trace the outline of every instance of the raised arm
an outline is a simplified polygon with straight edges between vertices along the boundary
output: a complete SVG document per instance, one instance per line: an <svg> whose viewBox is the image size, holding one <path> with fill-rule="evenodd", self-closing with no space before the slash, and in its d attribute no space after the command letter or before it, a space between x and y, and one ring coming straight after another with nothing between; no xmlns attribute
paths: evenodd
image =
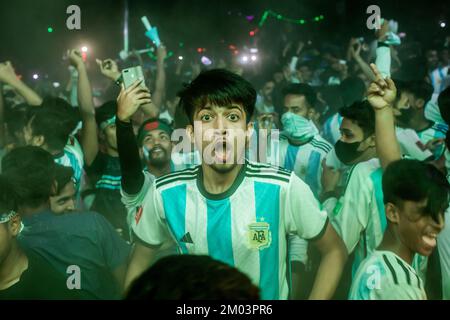
<svg viewBox="0 0 450 320"><path fill-rule="evenodd" d="M166 86L166 75L164 63L165 59L167 56L167 49L162 45L157 48L157 67L156 76L155 89L152 95L152 99L153 103L141 106L143 111L148 118L154 117L158 117L160 111L162 106L165 94Z"/></svg>
<svg viewBox="0 0 450 320"><path fill-rule="evenodd" d="M375 137L377 154L380 160L382 167L385 168L392 162L401 158L400 148L396 137L395 128L393 108L393 104L396 96L397 90L393 81L389 78L384 79L382 75L375 64L371 64L370 66L376 79L369 87L368 92L368 100L375 112Z"/></svg>
<svg viewBox="0 0 450 320"><path fill-rule="evenodd" d="M9 85L15 89L26 101L29 105L34 106L38 106L42 104L42 99L39 95L16 76L14 69L11 63L8 60L7 62L0 64L0 81Z"/></svg>
<svg viewBox="0 0 450 320"><path fill-rule="evenodd" d="M131 121L131 118L142 104L151 102L149 90L139 86L140 82L137 82L129 88L125 89L122 84L122 89L117 100L118 104L116 123L117 144L122 177L121 182L123 191L128 194L137 194L141 189L144 183L144 176L141 165L138 148Z"/></svg>
<svg viewBox="0 0 450 320"><path fill-rule="evenodd" d="M360 53L362 45L359 43L354 43L356 44L351 44L349 48L349 52L350 54L359 66L363 72L371 81L372 81L376 80L371 70L369 65L360 55Z"/></svg>
<svg viewBox="0 0 450 320"><path fill-rule="evenodd" d="M99 151L97 131L97 126L95 118L95 110L93 101L92 92L87 72L86 67L79 51L75 50L71 50L69 54L70 62L78 70L78 100L82 121L82 130L81 143L83 150L85 163L89 167L95 159Z"/></svg>

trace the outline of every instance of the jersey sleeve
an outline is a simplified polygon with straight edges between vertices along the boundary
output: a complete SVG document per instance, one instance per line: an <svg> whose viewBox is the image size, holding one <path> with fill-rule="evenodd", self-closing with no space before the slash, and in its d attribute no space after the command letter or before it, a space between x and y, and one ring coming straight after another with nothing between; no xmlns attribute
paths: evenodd
<svg viewBox="0 0 450 320"><path fill-rule="evenodd" d="M399 143L401 150L402 154L406 155L412 158L417 160L422 161L433 158L433 153L428 149L424 145L415 131L411 129L401 129L396 130L397 139Z"/></svg>
<svg viewBox="0 0 450 320"><path fill-rule="evenodd" d="M307 252L308 248L308 242L305 240L300 238L296 235L289 235L288 241L289 245L288 246L289 250L288 254L289 254L290 261L297 261L301 262L306 265L308 258Z"/></svg>
<svg viewBox="0 0 450 320"><path fill-rule="evenodd" d="M153 182L147 192L140 209L136 211L134 218L131 223L133 233L136 239L137 240L145 245L158 246L169 240L170 240L170 234L164 217L165 217L163 202L161 195L156 188L156 184Z"/></svg>
<svg viewBox="0 0 450 320"><path fill-rule="evenodd" d="M370 200L371 194L370 187L372 184L367 177L366 171L363 166L359 165L354 168L354 169L343 197L339 200L338 207L331 216L331 222L334 227L344 242L349 253L353 251L358 243L361 232L367 227L370 211Z"/></svg>
<svg viewBox="0 0 450 320"><path fill-rule="evenodd" d="M416 287L410 285L404 284L403 285L391 283L392 282L382 281L380 289L373 289L371 297L372 300L426 300L426 296L421 290ZM386 277L382 277L383 280L387 279Z"/></svg>
<svg viewBox="0 0 450 320"><path fill-rule="evenodd" d="M138 193L134 194L129 194L127 193L121 188L120 192L122 197L121 199L123 204L128 208L134 208L140 206L143 202L147 193L151 187L155 178L154 176L147 172L144 172L144 183Z"/></svg>
<svg viewBox="0 0 450 320"><path fill-rule="evenodd" d="M319 202L317 201L309 187L299 178L292 172L285 196L284 208L286 223L287 233L297 234L301 238L308 240L314 240L320 237L325 229L327 221L327 216L326 211L321 210Z"/></svg>

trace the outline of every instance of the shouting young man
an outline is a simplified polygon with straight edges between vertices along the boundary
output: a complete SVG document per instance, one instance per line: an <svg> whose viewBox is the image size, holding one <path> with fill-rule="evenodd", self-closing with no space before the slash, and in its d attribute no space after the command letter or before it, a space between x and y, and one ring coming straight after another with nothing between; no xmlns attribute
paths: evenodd
<svg viewBox="0 0 450 320"><path fill-rule="evenodd" d="M166 175L155 180L148 192L143 204L143 210L137 212L132 227L137 240L129 265L126 282L127 287L151 265L158 248L168 241L176 241L181 254L207 254L220 261L236 267L248 275L261 289L261 298L266 299L286 299L288 295L288 284L286 278L287 234L295 234L314 243L322 254L322 260L310 299L326 299L332 296L340 277L347 255L343 243L327 220L327 213L321 210L309 187L293 173L277 167L249 162L244 157L246 144L252 128L250 122L256 99L256 92L246 80L228 71L218 69L203 72L180 93L180 104L191 121L186 129L202 156L202 164L194 168ZM149 95L134 87L122 91L117 104L134 106L145 102Z"/></svg>

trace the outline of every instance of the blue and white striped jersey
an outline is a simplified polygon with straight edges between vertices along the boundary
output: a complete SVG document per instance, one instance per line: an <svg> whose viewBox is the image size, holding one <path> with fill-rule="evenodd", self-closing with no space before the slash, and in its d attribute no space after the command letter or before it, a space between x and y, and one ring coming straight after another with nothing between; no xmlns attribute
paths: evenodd
<svg viewBox="0 0 450 320"><path fill-rule="evenodd" d="M74 172L74 178L76 182L76 190L79 191L81 184L82 174L83 176L84 156L81 147L78 142L76 138L71 136L68 142L65 147L62 155L54 159L55 163L72 168Z"/></svg>
<svg viewBox="0 0 450 320"><path fill-rule="evenodd" d="M322 235L327 223L327 214L319 208L319 204L306 184L293 173L278 167L250 162L245 162L232 186L222 194L210 194L205 190L201 166L170 174L156 179L146 194L143 204L143 210L135 215L132 227L135 235L142 243L150 245L159 245L172 240L176 242L181 253L186 254L205 254L236 267L249 276L252 281L261 288L262 299L287 299L288 292L286 258L287 252L287 236L293 233L304 239L313 239Z"/></svg>
<svg viewBox="0 0 450 320"><path fill-rule="evenodd" d="M414 269L414 268L394 253L390 251L382 251L376 250L362 262L357 271L351 286L349 300L427 300L423 282Z"/></svg>
<svg viewBox="0 0 450 320"><path fill-rule="evenodd" d="M420 139L425 146L430 140L435 139L445 139L446 134L448 130L448 125L440 123L437 123L433 122L429 127L423 130L417 131L416 131ZM435 159L436 159L440 158L443 154L445 150L445 145L446 144L442 143L434 150L433 154Z"/></svg>
<svg viewBox="0 0 450 320"><path fill-rule="evenodd" d="M339 113L337 113L327 119L324 124L322 128L322 136L330 143L334 145L340 138L341 137L340 128L343 118Z"/></svg>

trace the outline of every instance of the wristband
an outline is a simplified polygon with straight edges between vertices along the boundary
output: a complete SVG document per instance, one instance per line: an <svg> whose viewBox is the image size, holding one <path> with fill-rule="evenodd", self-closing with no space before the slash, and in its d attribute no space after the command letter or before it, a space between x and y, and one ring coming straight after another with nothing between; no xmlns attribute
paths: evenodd
<svg viewBox="0 0 450 320"><path fill-rule="evenodd" d="M123 83L123 80L122 73L114 82L119 86Z"/></svg>

